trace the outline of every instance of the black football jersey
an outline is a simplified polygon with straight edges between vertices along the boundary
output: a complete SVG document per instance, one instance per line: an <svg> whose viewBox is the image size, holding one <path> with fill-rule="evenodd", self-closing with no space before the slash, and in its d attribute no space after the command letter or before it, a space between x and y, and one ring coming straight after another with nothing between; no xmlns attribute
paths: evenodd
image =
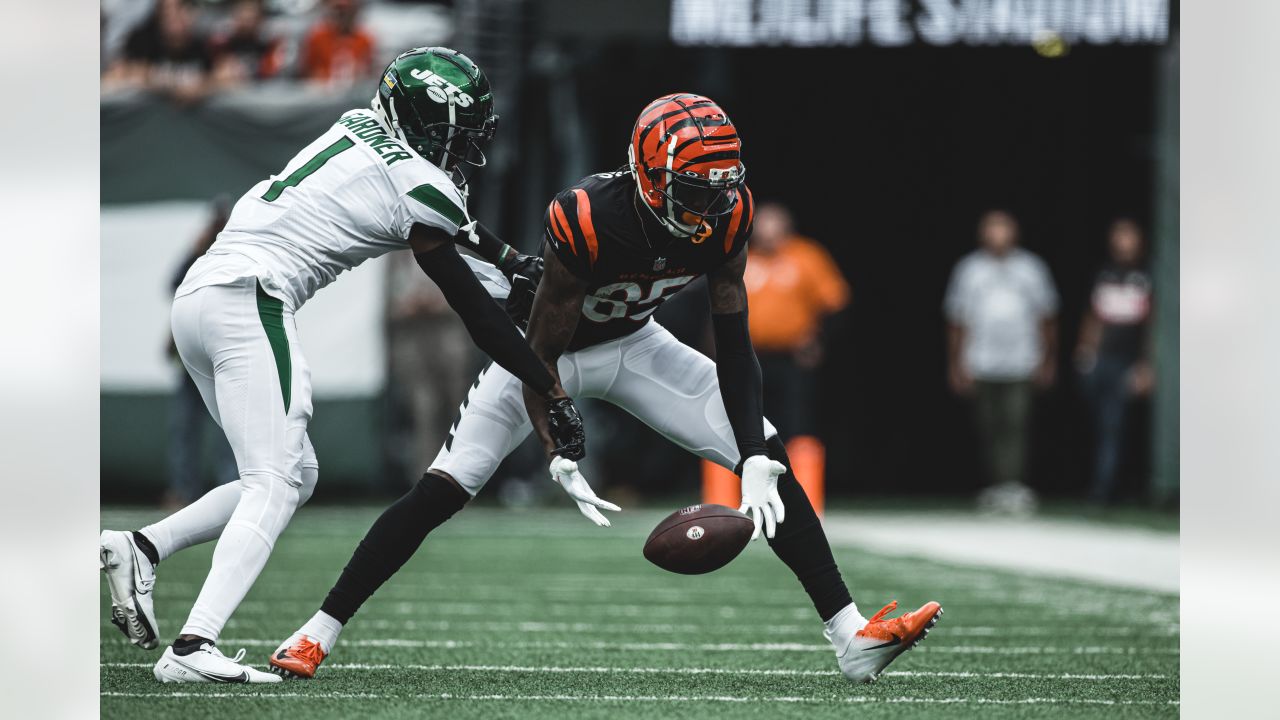
<svg viewBox="0 0 1280 720"><path fill-rule="evenodd" d="M545 252L551 251L574 275L589 283L580 321L568 350L574 351L629 334L642 327L668 298L702 275L742 253L752 229L753 205L750 191L743 185L736 208L730 215L708 220L694 237L680 239L670 234L639 200L635 183L628 170L590 175L555 196L545 215Z"/></svg>

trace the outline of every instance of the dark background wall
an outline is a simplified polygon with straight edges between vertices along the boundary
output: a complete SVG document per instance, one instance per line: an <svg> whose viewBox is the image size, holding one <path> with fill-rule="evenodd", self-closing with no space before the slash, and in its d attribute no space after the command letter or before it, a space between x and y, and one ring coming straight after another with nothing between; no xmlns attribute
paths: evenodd
<svg viewBox="0 0 1280 720"><path fill-rule="evenodd" d="M616 168L625 162L625 144L637 112L654 97L677 90L707 93L723 105L742 131L749 184L758 201L777 200L793 208L801 231L825 243L852 283L855 300L844 333L833 340L824 374L821 412L829 449L829 488L834 492L900 490L903 483L938 492L967 492L979 483L966 406L946 390L942 298L951 266L973 247L977 216L991 206L1007 207L1022 221L1025 246L1047 260L1062 297L1060 383L1040 399L1033 465L1038 487L1077 493L1088 473L1090 433L1077 396L1069 357L1094 272L1103 260L1106 225L1119 214L1130 214L1150 228L1153 208L1157 49L1149 46L1073 47L1065 57L1044 58L1028 47L973 48L705 49L616 40L595 45L576 41L556 47L558 70L527 82L524 105L544 111L536 120L523 116L525 146L546 145L559 123L573 123L577 147L555 146L518 175L547 196L577 175ZM538 227L523 208L507 208L508 234L526 237ZM533 102L563 92L571 84L573 105ZM1138 448L1129 470L1145 470L1145 452ZM1135 429L1144 436L1145 414L1140 412ZM697 313L687 303L672 310Z"/></svg>

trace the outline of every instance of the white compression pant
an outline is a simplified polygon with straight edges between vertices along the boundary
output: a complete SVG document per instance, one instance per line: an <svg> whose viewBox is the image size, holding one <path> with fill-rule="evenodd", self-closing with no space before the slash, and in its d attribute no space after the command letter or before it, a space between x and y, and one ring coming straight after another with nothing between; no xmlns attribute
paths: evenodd
<svg viewBox="0 0 1280 720"><path fill-rule="evenodd" d="M557 364L563 388L573 398L600 398L622 408L682 448L732 470L741 459L721 396L714 361L679 341L654 320L637 331L622 338L563 355ZM484 371L468 395L455 428L430 468L450 474L472 497L480 491L504 457L528 436L532 428L523 403L522 384L502 367L493 364ZM776 435L776 431L766 418L763 425L766 438Z"/></svg>
<svg viewBox="0 0 1280 720"><path fill-rule="evenodd" d="M162 559L183 548L218 537L209 574L181 633L215 639L260 573L275 543L298 507L309 498L318 477L318 464L306 431L312 410L309 368L299 346L292 310L262 292L255 277L246 277L229 284L204 287L174 300L172 319L173 336L183 362L195 382L211 414L223 430L236 457L240 477L237 482L214 489L192 505L142 530L156 546Z"/></svg>

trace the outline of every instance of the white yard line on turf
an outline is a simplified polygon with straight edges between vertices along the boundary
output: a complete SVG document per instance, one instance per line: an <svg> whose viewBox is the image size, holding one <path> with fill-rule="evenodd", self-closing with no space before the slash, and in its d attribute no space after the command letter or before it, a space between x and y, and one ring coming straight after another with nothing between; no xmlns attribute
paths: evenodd
<svg viewBox="0 0 1280 720"><path fill-rule="evenodd" d="M535 701L574 702L688 702L755 703L766 702L816 704L846 703L851 704L906 704L1051 705L1090 705L1113 706L1141 705L1146 706L1178 706L1179 700L1159 701L1032 697L1016 699L974 698L957 697L945 698L883 697L857 696L830 699L794 696L636 695L592 695L454 694L383 695L370 693L305 693L169 692L128 692L104 691L99 694L103 697L163 699L164 698L204 698L257 700L268 699L293 699L306 698L319 700L342 699L399 699L526 702Z"/></svg>
<svg viewBox="0 0 1280 720"><path fill-rule="evenodd" d="M469 621L364 619L360 626L373 630L443 631L456 630L480 630L496 632L536 633L585 632L703 633L716 631L720 627L715 625L652 623L611 623L520 621ZM1063 633L1063 626L968 626L947 624L945 634L952 637L1026 637L1056 636ZM1139 636L1155 638L1177 636L1181 630L1178 624L1154 624L1149 627L1089 625L1070 629L1075 635L1085 632L1091 635L1118 636ZM810 624L773 625L757 628L761 633L773 635L794 635L817 636L819 627L816 621Z"/></svg>
<svg viewBox="0 0 1280 720"><path fill-rule="evenodd" d="M833 670L704 668L706 667L656 667L550 666L410 664L348 663L335 663L322 666L327 671L377 671L392 670L434 672L478 672L572 674L680 674L699 675L807 677L812 676L839 676L841 672ZM1162 674L1052 674L1004 672L889 671L884 676L905 677L971 679L1022 679L1099 681L1120 680L1164 680L1169 676ZM103 662L101 667L118 668L150 668L151 663Z"/></svg>
<svg viewBox="0 0 1280 720"><path fill-rule="evenodd" d="M646 651L700 651L723 652L745 651L832 652L830 644L780 643L689 643L667 642L623 642L511 641L489 642L451 640L417 640L394 638L380 639L355 639L343 642L343 646L360 647L452 649L496 646L511 649L568 649ZM924 644L912 651L949 654L999 654L1022 655L1057 654L1107 655L1179 655L1179 648L1153 647L1078 646L944 646ZM250 646L278 647L280 639L229 639L222 642L223 647Z"/></svg>
<svg viewBox="0 0 1280 720"><path fill-rule="evenodd" d="M932 562L955 562L969 565L1091 581L1121 587L1177 593L1179 589L1179 537L1177 533L1075 520L1036 517L1025 519L995 518L973 513L829 513L822 523L832 544L865 548L881 554L910 557L926 557Z"/></svg>

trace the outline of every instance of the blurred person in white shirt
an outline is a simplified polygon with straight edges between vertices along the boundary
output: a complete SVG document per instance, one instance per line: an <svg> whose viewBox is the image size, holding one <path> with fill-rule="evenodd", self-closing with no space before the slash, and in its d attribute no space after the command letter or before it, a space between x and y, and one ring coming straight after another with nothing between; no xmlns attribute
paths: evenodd
<svg viewBox="0 0 1280 720"><path fill-rule="evenodd" d="M950 386L959 396L972 397L988 485L979 498L980 508L1021 515L1035 510L1035 495L1027 485L1027 450L1034 389L1051 387L1056 377L1056 362L1058 297L1048 268L1039 257L1019 247L1019 231L1016 219L1004 210L990 210L981 217L978 227L978 248L961 259L952 272L943 305L948 325L948 367Z"/></svg>

